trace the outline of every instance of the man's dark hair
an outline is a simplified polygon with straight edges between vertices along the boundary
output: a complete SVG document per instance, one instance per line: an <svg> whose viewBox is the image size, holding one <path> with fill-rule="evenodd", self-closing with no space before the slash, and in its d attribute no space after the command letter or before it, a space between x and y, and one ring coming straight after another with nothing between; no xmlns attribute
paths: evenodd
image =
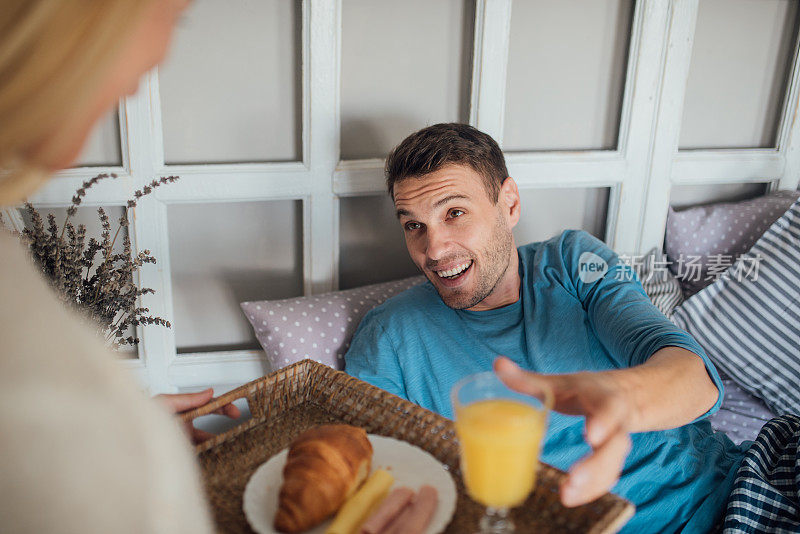
<svg viewBox="0 0 800 534"><path fill-rule="evenodd" d="M467 124L455 123L440 123L425 128L410 135L394 148L387 158L385 172L389 194L394 199L394 187L397 182L414 177L419 178L452 164L468 166L482 176L489 197L495 204L498 200L500 188L508 175L503 153L495 140L490 136Z"/></svg>

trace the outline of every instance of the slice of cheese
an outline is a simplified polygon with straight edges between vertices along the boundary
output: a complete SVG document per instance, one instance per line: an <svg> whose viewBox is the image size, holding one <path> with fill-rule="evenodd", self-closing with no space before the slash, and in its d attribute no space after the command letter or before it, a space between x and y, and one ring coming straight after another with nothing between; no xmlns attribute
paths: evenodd
<svg viewBox="0 0 800 534"><path fill-rule="evenodd" d="M379 469L372 474L363 485L340 509L331 525L326 529L325 534L356 534L361 525L379 502L385 498L394 481L394 477L387 470Z"/></svg>

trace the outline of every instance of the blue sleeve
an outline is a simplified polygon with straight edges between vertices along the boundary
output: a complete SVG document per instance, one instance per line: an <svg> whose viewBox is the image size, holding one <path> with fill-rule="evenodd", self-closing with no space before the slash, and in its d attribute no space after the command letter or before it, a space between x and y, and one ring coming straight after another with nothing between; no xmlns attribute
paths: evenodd
<svg viewBox="0 0 800 534"><path fill-rule="evenodd" d="M363 318L354 336L349 349L345 356L345 371L350 375L403 398L407 399L402 373L394 347L384 328L372 310Z"/></svg>
<svg viewBox="0 0 800 534"><path fill-rule="evenodd" d="M723 386L717 371L702 348L692 336L672 323L652 304L632 268L620 260L614 252L600 240L583 231L567 231L561 241L561 253L566 275L571 282L576 296L581 302L587 313L590 324L603 345L622 368L642 364L661 348L672 346L683 348L695 354L703 360L709 376L719 391L717 402L702 418L718 410L723 398Z"/></svg>

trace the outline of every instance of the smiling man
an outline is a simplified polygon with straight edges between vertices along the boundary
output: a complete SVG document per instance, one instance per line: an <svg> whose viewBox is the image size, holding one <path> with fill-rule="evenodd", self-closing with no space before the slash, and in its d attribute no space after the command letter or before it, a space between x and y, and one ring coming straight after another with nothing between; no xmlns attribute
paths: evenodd
<svg viewBox="0 0 800 534"><path fill-rule="evenodd" d="M571 506L587 503L611 488L636 504L638 513L625 529L632 532L709 531L720 519L743 451L722 434L715 434L704 417L720 407L722 386L717 372L695 340L671 323L652 305L638 281L619 274L628 269L604 243L582 231L567 231L551 239L516 248L512 230L520 218L521 205L517 185L508 175L501 150L490 136L463 124L437 124L410 135L390 154L385 165L388 185L412 260L429 280L373 309L362 321L346 356L346 372L445 416L453 416L448 394L455 383L466 375L493 369L512 387L524 391L544 379L555 391L556 403L543 450L544 461L570 472L561 490L562 503Z"/></svg>

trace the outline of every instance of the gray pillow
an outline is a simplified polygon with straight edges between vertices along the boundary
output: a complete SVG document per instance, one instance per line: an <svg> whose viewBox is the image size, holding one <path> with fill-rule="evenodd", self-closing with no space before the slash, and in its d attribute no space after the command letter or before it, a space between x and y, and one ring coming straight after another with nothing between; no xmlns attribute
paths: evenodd
<svg viewBox="0 0 800 534"><path fill-rule="evenodd" d="M670 207L667 220L665 239L665 250L671 263L669 267L679 280L686 298L708 286L743 254L750 250L758 239L800 196L799 191L780 191L760 197L742 201L711 204L677 211Z"/></svg>
<svg viewBox="0 0 800 534"><path fill-rule="evenodd" d="M653 303L665 316L670 317L676 307L684 301L680 284L674 275L670 272L667 257L660 251L654 248L643 256L619 256L623 261L629 264L637 275L645 292Z"/></svg>
<svg viewBox="0 0 800 534"><path fill-rule="evenodd" d="M800 201L796 201L767 231L747 254L743 256L715 282L689 299L675 311L672 320L689 333L701 344L714 364L750 393L762 399L773 412L780 415L787 413L800 413Z"/></svg>
<svg viewBox="0 0 800 534"><path fill-rule="evenodd" d="M400 280L312 296L268 301L242 302L241 306L269 360L274 371L303 359L309 358L337 369L343 369L344 357L356 328L364 315L390 297L425 281L424 275Z"/></svg>

